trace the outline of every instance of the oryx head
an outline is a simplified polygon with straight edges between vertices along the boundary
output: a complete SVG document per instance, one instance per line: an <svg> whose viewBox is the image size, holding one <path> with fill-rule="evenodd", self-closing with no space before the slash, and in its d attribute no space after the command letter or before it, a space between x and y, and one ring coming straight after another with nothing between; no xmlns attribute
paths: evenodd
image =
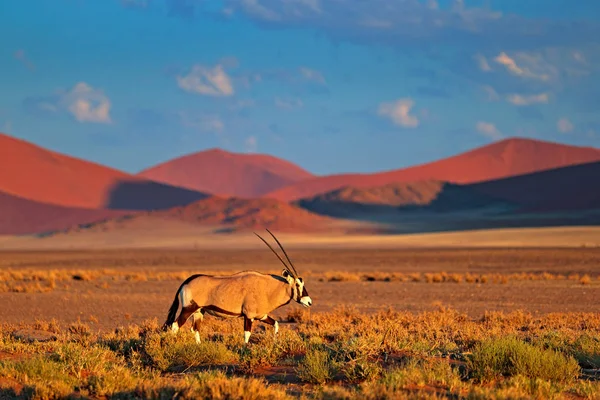
<svg viewBox="0 0 600 400"><path fill-rule="evenodd" d="M292 289L292 299L298 303L305 307L310 307L312 304L312 300L308 294L307 290L306 290L303 278L299 276L292 262L281 244L272 232L266 229L269 234L273 237L283 252L289 264L289 267L284 261L265 239L255 233L273 252L278 258L284 266L282 273L282 277L286 279Z"/></svg>

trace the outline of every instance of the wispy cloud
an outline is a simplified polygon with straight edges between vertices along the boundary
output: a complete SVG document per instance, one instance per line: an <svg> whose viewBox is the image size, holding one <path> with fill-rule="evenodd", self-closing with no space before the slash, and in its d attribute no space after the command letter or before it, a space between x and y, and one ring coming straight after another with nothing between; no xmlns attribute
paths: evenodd
<svg viewBox="0 0 600 400"><path fill-rule="evenodd" d="M258 145L258 139L254 136L250 136L245 139L244 145L245 147L245 151L248 153L254 153L257 151Z"/></svg>
<svg viewBox="0 0 600 400"><path fill-rule="evenodd" d="M300 67L299 70L302 76L307 80L316 82L322 84L326 84L325 78L324 77L322 73L316 70L310 68L304 67Z"/></svg>
<svg viewBox="0 0 600 400"><path fill-rule="evenodd" d="M507 101L515 105L520 106L526 106L534 104L544 103L548 103L549 99L549 93L541 93L536 95L530 95L512 94L507 96Z"/></svg>
<svg viewBox="0 0 600 400"><path fill-rule="evenodd" d="M219 116L211 114L207 115L191 113L184 111L178 112L180 119L181 123L184 127L196 129L202 132L208 132L215 133L219 134L223 132L225 128L225 124Z"/></svg>
<svg viewBox="0 0 600 400"><path fill-rule="evenodd" d="M33 71L35 70L35 65L30 61L25 52L22 48L14 52L14 58L22 63L30 70Z"/></svg>
<svg viewBox="0 0 600 400"><path fill-rule="evenodd" d="M483 85L482 88L486 95L487 100L490 101L496 101L500 99L500 97L496 90L491 86L489 85Z"/></svg>
<svg viewBox="0 0 600 400"><path fill-rule="evenodd" d="M299 108L303 107L303 103L301 99L297 98L284 98L276 97L274 102L276 107L281 109L290 110Z"/></svg>
<svg viewBox="0 0 600 400"><path fill-rule="evenodd" d="M493 140L501 140L504 136L496 126L492 123L483 121L476 122L476 128L477 132L486 137Z"/></svg>
<svg viewBox="0 0 600 400"><path fill-rule="evenodd" d="M231 96L235 92L230 78L225 71L222 65L218 64L214 67L210 68L202 65L197 64L193 66L188 74L184 76L178 75L176 79L179 87L185 91L203 95L216 96Z"/></svg>
<svg viewBox="0 0 600 400"><path fill-rule="evenodd" d="M538 79L543 81L547 81L553 78L557 75L557 68L545 61L541 55L535 54L530 54L523 52L516 53L512 58L506 52L502 52L494 58L495 62L505 67L511 74L524 78Z"/></svg>
<svg viewBox="0 0 600 400"><path fill-rule="evenodd" d="M504 14L487 6L467 6L464 0L439 3L434 0L404 0L400 1L378 0L362 1L348 0L225 0L225 9L228 15L238 12L256 22L272 28L304 27L325 33L335 40L349 40L361 43L369 42L393 46L419 46L426 42L433 43L448 42L475 47L485 43L486 48L501 49L516 45L526 47L543 46L553 42L569 43L593 42L600 32L600 24L593 22L574 23L555 19L537 19L512 13Z"/></svg>
<svg viewBox="0 0 600 400"><path fill-rule="evenodd" d="M410 114L415 102L409 98L403 98L391 103L381 103L378 109L378 115L391 119L394 124L400 126L407 128L416 128L419 124L419 119L415 116Z"/></svg>
<svg viewBox="0 0 600 400"><path fill-rule="evenodd" d="M486 57L480 54L477 54L473 57L481 71L488 72L492 70L492 69Z"/></svg>
<svg viewBox="0 0 600 400"><path fill-rule="evenodd" d="M559 132L564 133L569 133L573 131L574 130L574 126L572 122L568 119L563 117L564 118L560 118L557 122L557 128Z"/></svg>
<svg viewBox="0 0 600 400"><path fill-rule="evenodd" d="M150 2L150 0L120 0L122 6L127 8L131 8L144 9L148 7Z"/></svg>

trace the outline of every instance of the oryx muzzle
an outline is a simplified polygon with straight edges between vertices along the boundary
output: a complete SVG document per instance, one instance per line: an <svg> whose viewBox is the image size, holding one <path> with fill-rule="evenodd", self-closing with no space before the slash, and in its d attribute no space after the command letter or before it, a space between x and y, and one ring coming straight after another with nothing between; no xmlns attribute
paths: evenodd
<svg viewBox="0 0 600 400"><path fill-rule="evenodd" d="M283 252L289 264L289 266L265 239L255 233L273 252L283 264L284 268L281 275L264 274L256 271L246 271L224 276L203 275L199 274L190 276L182 283L177 291L173 302L169 310L167 319L162 328L166 330L170 327L175 332L193 315L192 329L195 333L198 342L199 336L197 325L203 318L204 313L223 318L244 318L244 337L246 344L249 339L253 320L258 320L274 326L275 335L278 330L278 323L268 315L274 310L287 304L293 300L305 307L310 307L313 303L305 287L303 279L299 277L295 268L286 251L276 237L267 229L269 233L275 240ZM177 318L175 317L181 305L181 310Z"/></svg>

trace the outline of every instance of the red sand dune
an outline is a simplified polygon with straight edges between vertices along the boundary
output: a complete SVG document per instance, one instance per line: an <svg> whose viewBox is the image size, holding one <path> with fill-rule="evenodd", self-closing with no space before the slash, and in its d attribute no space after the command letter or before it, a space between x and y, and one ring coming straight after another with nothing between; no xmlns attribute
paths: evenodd
<svg viewBox="0 0 600 400"><path fill-rule="evenodd" d="M123 215L127 212L121 211L84 209L80 208L66 207L42 203L22 198L6 193L0 192L0 235L15 235L45 232L64 229L77 224L85 224Z"/></svg>
<svg viewBox="0 0 600 400"><path fill-rule="evenodd" d="M95 208L118 208L151 209L188 203L206 196L202 194L153 182L104 166L48 150L23 140L17 139L0 133L0 191L39 202L70 207Z"/></svg>
<svg viewBox="0 0 600 400"><path fill-rule="evenodd" d="M346 186L363 187L374 187L396 182L410 182L430 180L438 180L453 183L473 183L550 169L570 165L596 161L600 161L600 149L566 145L543 141L516 138L501 141L441 160L402 169L370 174L344 174L319 177L299 182L266 194L265 197L288 201L310 197Z"/></svg>
<svg viewBox="0 0 600 400"><path fill-rule="evenodd" d="M466 206L502 202L517 207L519 211L530 211L534 212L600 210L600 187L597 183L600 178L600 161L574 165L471 184L449 184L439 181L426 181L394 183L375 187L346 187L300 200L296 203L310 210L317 210L326 214L336 215L335 211L343 211L345 205L360 205L359 211L364 211L369 206L386 206L397 207L411 205L426 206L436 202L447 207L447 211L452 211L452 206Z"/></svg>
<svg viewBox="0 0 600 400"><path fill-rule="evenodd" d="M224 196L253 197L258 197L268 192L296 182L315 177L311 173L287 161L268 155L233 153L218 149L212 149L180 157L141 171L138 176L181 187Z"/></svg>
<svg viewBox="0 0 600 400"><path fill-rule="evenodd" d="M249 229L270 228L279 231L292 231L297 232L310 231L329 224L337 220L315 214L296 206L272 199L258 199L226 198L214 196L185 206L162 211L153 212L152 215L156 216L172 218L204 225L230 225L239 230Z"/></svg>
<svg viewBox="0 0 600 400"><path fill-rule="evenodd" d="M91 231L98 230L106 231L125 230L141 225L155 227L160 229L161 225L169 225L168 221L178 221L190 224L213 227L217 229L240 231L269 228L281 232L311 232L329 228L336 223L340 222L339 220L315 214L296 206L270 199L256 199L226 198L214 196L188 205L167 210L141 212L125 219L117 217L86 228ZM68 231L81 231L80 227L72 227Z"/></svg>

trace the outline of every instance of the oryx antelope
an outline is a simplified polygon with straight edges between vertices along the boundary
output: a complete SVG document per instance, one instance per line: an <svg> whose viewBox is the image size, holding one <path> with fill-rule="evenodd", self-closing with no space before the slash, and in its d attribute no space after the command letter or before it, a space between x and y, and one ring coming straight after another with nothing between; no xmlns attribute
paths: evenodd
<svg viewBox="0 0 600 400"><path fill-rule="evenodd" d="M203 275L199 274L188 277L180 286L176 293L163 329L171 328L174 333L193 315L192 329L195 333L196 342L200 341L197 323L201 322L205 313L222 318L244 318L244 342L248 343L251 333L252 321L258 320L267 324L274 326L274 335L278 330L278 322L268 315L273 311L287 304L293 300L305 307L309 307L313 304L304 285L304 281L298 274L286 251L276 237L267 229L269 233L275 240L285 255L289 266L265 239L255 233L271 250L283 264L284 268L281 275L265 274L255 271L246 271L224 276ZM177 318L175 317L181 303L181 310Z"/></svg>

